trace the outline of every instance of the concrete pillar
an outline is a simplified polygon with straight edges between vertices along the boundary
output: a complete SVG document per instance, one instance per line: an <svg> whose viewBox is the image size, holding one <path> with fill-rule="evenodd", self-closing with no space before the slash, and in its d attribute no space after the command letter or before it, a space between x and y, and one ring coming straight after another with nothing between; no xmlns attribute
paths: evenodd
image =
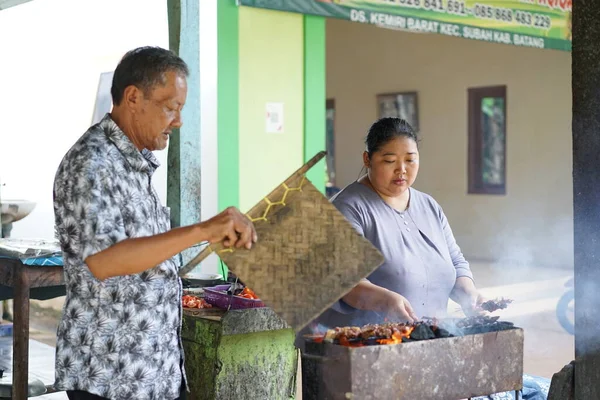
<svg viewBox="0 0 600 400"><path fill-rule="evenodd" d="M190 69L187 101L183 113L184 124L177 135L172 136L168 152L167 204L171 209L172 227L183 226L209 219L218 213L218 167L217 122L218 38L217 25L219 0L168 0L169 30L170 49L179 54L187 63ZM198 267L202 272L211 273L218 272L217 257L212 255ZM184 263L197 254L198 248L183 252Z"/></svg>
<svg viewBox="0 0 600 400"><path fill-rule="evenodd" d="M169 36L169 47L187 62L189 69L187 101L182 114L183 127L170 138L168 153L167 204L171 209L171 223L173 227L189 225L201 220L201 135L199 58L199 0L168 0ZM195 255L195 251L187 251L182 254L184 263Z"/></svg>
<svg viewBox="0 0 600 400"><path fill-rule="evenodd" d="M13 227L13 223L8 223L6 224L2 224L0 238L10 238L11 232Z"/></svg>
<svg viewBox="0 0 600 400"><path fill-rule="evenodd" d="M574 231L575 305L575 351L576 355L575 374L575 399L600 399L600 165L599 161L600 153L600 25L597 20L600 10L600 2L596 0L580 0L573 3L572 87L573 101L573 118L572 122L573 150ZM569 190L558 186L555 190Z"/></svg>

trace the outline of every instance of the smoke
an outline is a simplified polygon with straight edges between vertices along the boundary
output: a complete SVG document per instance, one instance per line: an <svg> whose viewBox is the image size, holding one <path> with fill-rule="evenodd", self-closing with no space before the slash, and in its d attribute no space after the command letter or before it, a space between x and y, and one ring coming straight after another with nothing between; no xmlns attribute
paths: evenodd
<svg viewBox="0 0 600 400"><path fill-rule="evenodd" d="M332 328L328 326L321 323L316 323L309 325L311 333L317 335L324 334L328 331L326 330L332 329Z"/></svg>
<svg viewBox="0 0 600 400"><path fill-rule="evenodd" d="M596 274L596 280L586 279L582 276L575 276L575 295L576 309L576 325L575 329L576 355L578 359L600 353L600 313L597 311L600 306L600 284L598 280L600 278L600 274Z"/></svg>
<svg viewBox="0 0 600 400"><path fill-rule="evenodd" d="M337 327L358 326L362 326L370 324L380 324L388 321L387 318L382 314L376 312L370 311L355 310L354 312L347 314L340 313L333 310L327 310L308 326L312 334L317 334L326 332L329 329L333 329ZM389 321L390 322L401 322L399 321Z"/></svg>
<svg viewBox="0 0 600 400"><path fill-rule="evenodd" d="M488 248L488 261L467 257L471 263L477 288L487 298L505 297L515 300L508 308L491 314L499 316L501 320L512 322L525 330L525 347L524 351L525 373L546 377L550 377L574 358L574 338L561 326L557 317L557 306L561 297L569 289L564 285L573 275L573 220L570 212L550 218L545 218L546 210L530 213L522 212L516 221L513 215L506 224L496 226L497 234L491 237L477 238L475 242ZM594 301L600 300L600 291L596 290L597 295Z"/></svg>

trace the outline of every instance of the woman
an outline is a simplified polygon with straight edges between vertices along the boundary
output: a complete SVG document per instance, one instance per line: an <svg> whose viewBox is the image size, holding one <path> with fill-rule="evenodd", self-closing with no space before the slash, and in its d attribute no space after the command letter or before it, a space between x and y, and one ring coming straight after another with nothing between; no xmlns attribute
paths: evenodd
<svg viewBox="0 0 600 400"><path fill-rule="evenodd" d="M319 319L324 325L335 326L361 325L365 323L378 323L385 319L413 321L423 317L444 317L450 297L460 305L466 314L473 314L480 303L484 301L483 297L477 292L469 266L455 240L447 220L440 206L432 197L411 187L415 181L419 170L418 138L412 128L406 121L396 118L382 118L371 126L366 141L366 150L363 154L363 162L367 172L362 178L346 187L332 199L333 204L338 208L355 229L381 251L385 258L385 263L359 284Z"/></svg>
<svg viewBox="0 0 600 400"><path fill-rule="evenodd" d="M366 150L363 154L363 162L367 172L362 178L346 187L331 200L356 230L382 252L386 261L366 279L362 281L330 309L318 318L317 322L327 327L344 326L359 326L369 323L381 323L387 318L392 321L403 320L412 322L424 317L445 317L449 299L456 301L467 315L478 313L478 306L485 300L477 291L470 268L455 240L451 229L441 207L432 197L413 188L419 169L418 138L411 126L404 120L396 118L382 118L371 126L366 141ZM541 400L546 398L549 385L549 380L525 376L522 399ZM488 397L494 399L514 399L512 393L499 393Z"/></svg>

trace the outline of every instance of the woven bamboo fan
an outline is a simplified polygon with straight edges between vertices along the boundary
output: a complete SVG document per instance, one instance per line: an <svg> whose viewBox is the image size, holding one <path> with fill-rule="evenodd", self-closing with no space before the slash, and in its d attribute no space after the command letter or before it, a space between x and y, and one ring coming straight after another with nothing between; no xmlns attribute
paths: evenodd
<svg viewBox="0 0 600 400"><path fill-rule="evenodd" d="M181 270L182 275L188 272L213 251L217 253L227 266L269 306L292 327L298 331L347 293L362 279L367 276L384 261L383 257L371 243L358 234L344 217L313 185L305 176L308 170L324 157L325 153L321 152L298 170L249 211L247 215L254 223L259 239L252 249L226 249L219 244L207 248Z"/></svg>

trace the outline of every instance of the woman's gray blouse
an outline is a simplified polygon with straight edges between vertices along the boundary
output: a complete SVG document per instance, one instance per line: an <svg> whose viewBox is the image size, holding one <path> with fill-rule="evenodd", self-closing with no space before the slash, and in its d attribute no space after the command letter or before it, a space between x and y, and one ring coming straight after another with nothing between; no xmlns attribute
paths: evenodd
<svg viewBox="0 0 600 400"><path fill-rule="evenodd" d="M370 282L398 293L408 299L418 317L443 317L447 309L449 297L458 277L468 277L473 279L469 265L456 242L447 220L439 204L430 196L410 187L409 206L405 212L399 212L391 207L372 189L355 181L336 195L331 201L355 228L362 235L381 251L386 261L367 278ZM385 316L376 313L356 310L341 300L319 318L319 322L329 326L360 325L364 323L380 323Z"/></svg>

